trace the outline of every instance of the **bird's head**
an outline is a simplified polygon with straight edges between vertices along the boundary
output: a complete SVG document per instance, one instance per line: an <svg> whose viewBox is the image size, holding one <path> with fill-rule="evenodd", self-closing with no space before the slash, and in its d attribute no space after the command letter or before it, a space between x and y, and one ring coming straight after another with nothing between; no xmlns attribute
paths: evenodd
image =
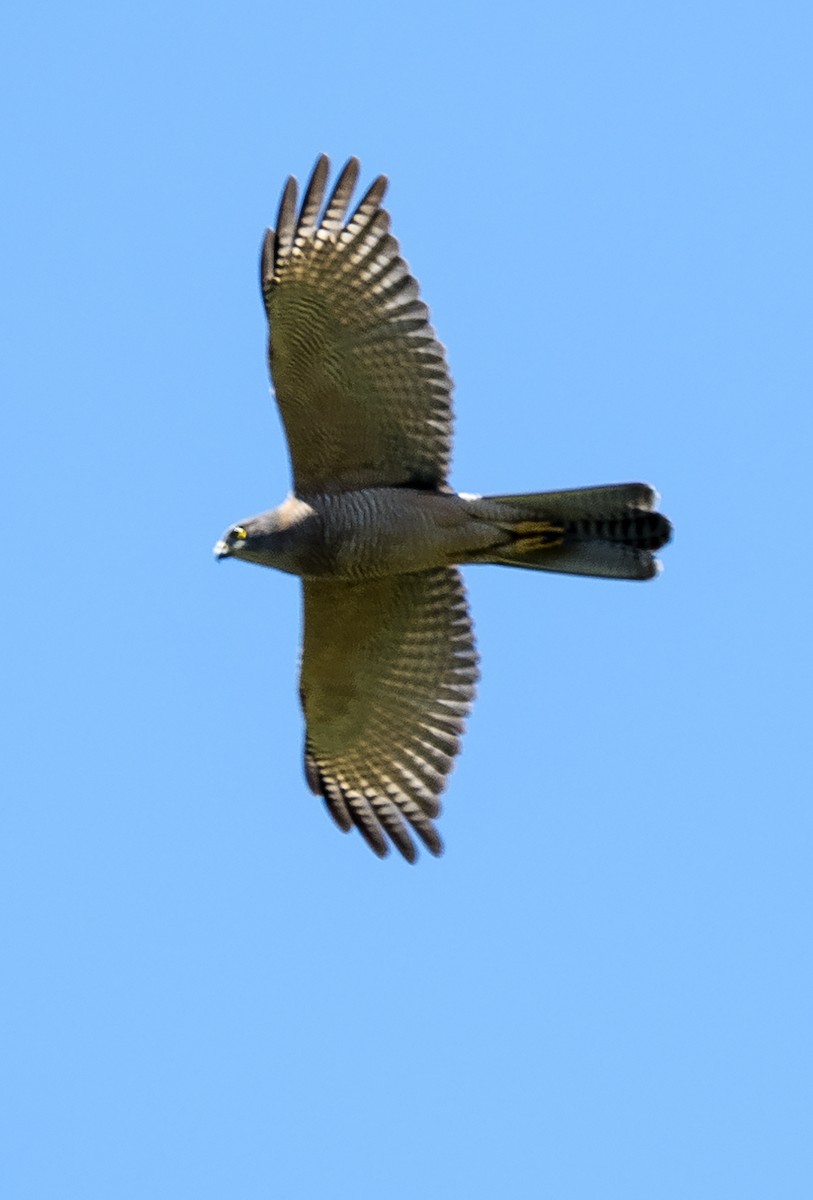
<svg viewBox="0 0 813 1200"><path fill-rule="evenodd" d="M271 511L252 517L230 527L212 549L217 558L234 557L262 562L264 553L273 548L280 525L277 510Z"/></svg>
<svg viewBox="0 0 813 1200"><path fill-rule="evenodd" d="M213 548L216 558L234 557L300 574L299 559L304 545L306 549L316 516L313 509L301 500L291 497L281 505L231 526Z"/></svg>

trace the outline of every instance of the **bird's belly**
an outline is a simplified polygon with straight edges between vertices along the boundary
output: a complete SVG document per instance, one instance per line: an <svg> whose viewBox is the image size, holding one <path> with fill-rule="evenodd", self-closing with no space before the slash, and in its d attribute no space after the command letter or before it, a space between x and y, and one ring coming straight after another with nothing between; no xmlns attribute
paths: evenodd
<svg viewBox="0 0 813 1200"><path fill-rule="evenodd" d="M457 496L402 488L381 488L304 498L319 514L322 530L320 553L304 574L353 579L370 578L417 571L458 561L466 541L468 515Z"/></svg>

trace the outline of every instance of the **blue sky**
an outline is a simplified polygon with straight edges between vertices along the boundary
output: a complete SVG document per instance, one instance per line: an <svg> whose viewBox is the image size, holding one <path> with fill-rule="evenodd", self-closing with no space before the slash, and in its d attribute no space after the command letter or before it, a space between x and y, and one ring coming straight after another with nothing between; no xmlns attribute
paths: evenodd
<svg viewBox="0 0 813 1200"><path fill-rule="evenodd" d="M3 1195L7 1200L212 1197L372 1200L443 1196L646 1200L811 1195L811 866L809 481L811 456L811 7L801 3L551 3L270 6L256 3L45 4L34 1L6 17L0 78L5 110L2 269L5 573L2 855ZM212 559L211 546L229 522L278 502L289 488L286 451L268 387L256 259L286 174L307 175L318 152L361 157L365 179L388 172L394 229L430 305L458 384L454 483L463 490L522 491L642 478L656 484L677 530L659 581L641 586L479 568L467 571L484 677L441 823L448 853L411 868L337 832L303 783L298 702L299 585L282 575Z"/></svg>

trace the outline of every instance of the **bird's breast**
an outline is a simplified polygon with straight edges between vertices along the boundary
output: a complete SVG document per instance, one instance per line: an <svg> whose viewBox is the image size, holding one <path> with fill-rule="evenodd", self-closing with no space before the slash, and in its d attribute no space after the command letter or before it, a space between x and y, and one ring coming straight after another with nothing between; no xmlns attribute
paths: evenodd
<svg viewBox="0 0 813 1200"><path fill-rule="evenodd" d="M456 543L462 543L462 530L467 521L466 509L455 495L401 488L377 488L318 496L303 497L319 516L319 541L303 574L353 579L371 578L426 569L455 561Z"/></svg>

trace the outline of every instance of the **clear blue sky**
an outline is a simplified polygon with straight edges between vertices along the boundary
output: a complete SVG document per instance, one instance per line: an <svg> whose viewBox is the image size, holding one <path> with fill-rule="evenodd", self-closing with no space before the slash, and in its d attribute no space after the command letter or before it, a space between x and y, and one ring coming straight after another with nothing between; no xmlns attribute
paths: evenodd
<svg viewBox="0 0 813 1200"><path fill-rule="evenodd" d="M414 1196L575 1200L805 1200L812 1195L810 474L811 470L811 9L809 3L591 2L456 4L36 3L6 17L0 77L5 109L2 242L4 577L2 913L3 1140L0 1187L4 1200L414 1200ZM257 271L259 245L289 171L305 177L320 150L390 175L393 224L448 349L458 390L454 483L463 490L521 491L643 478L656 484L677 530L660 580L640 586L481 568L466 573L483 662L481 691L441 820L448 853L440 860L378 862L355 836L341 837L304 785L296 685L300 612L296 580L212 557L211 546L229 522L278 502L289 488L287 455L268 387Z"/></svg>

